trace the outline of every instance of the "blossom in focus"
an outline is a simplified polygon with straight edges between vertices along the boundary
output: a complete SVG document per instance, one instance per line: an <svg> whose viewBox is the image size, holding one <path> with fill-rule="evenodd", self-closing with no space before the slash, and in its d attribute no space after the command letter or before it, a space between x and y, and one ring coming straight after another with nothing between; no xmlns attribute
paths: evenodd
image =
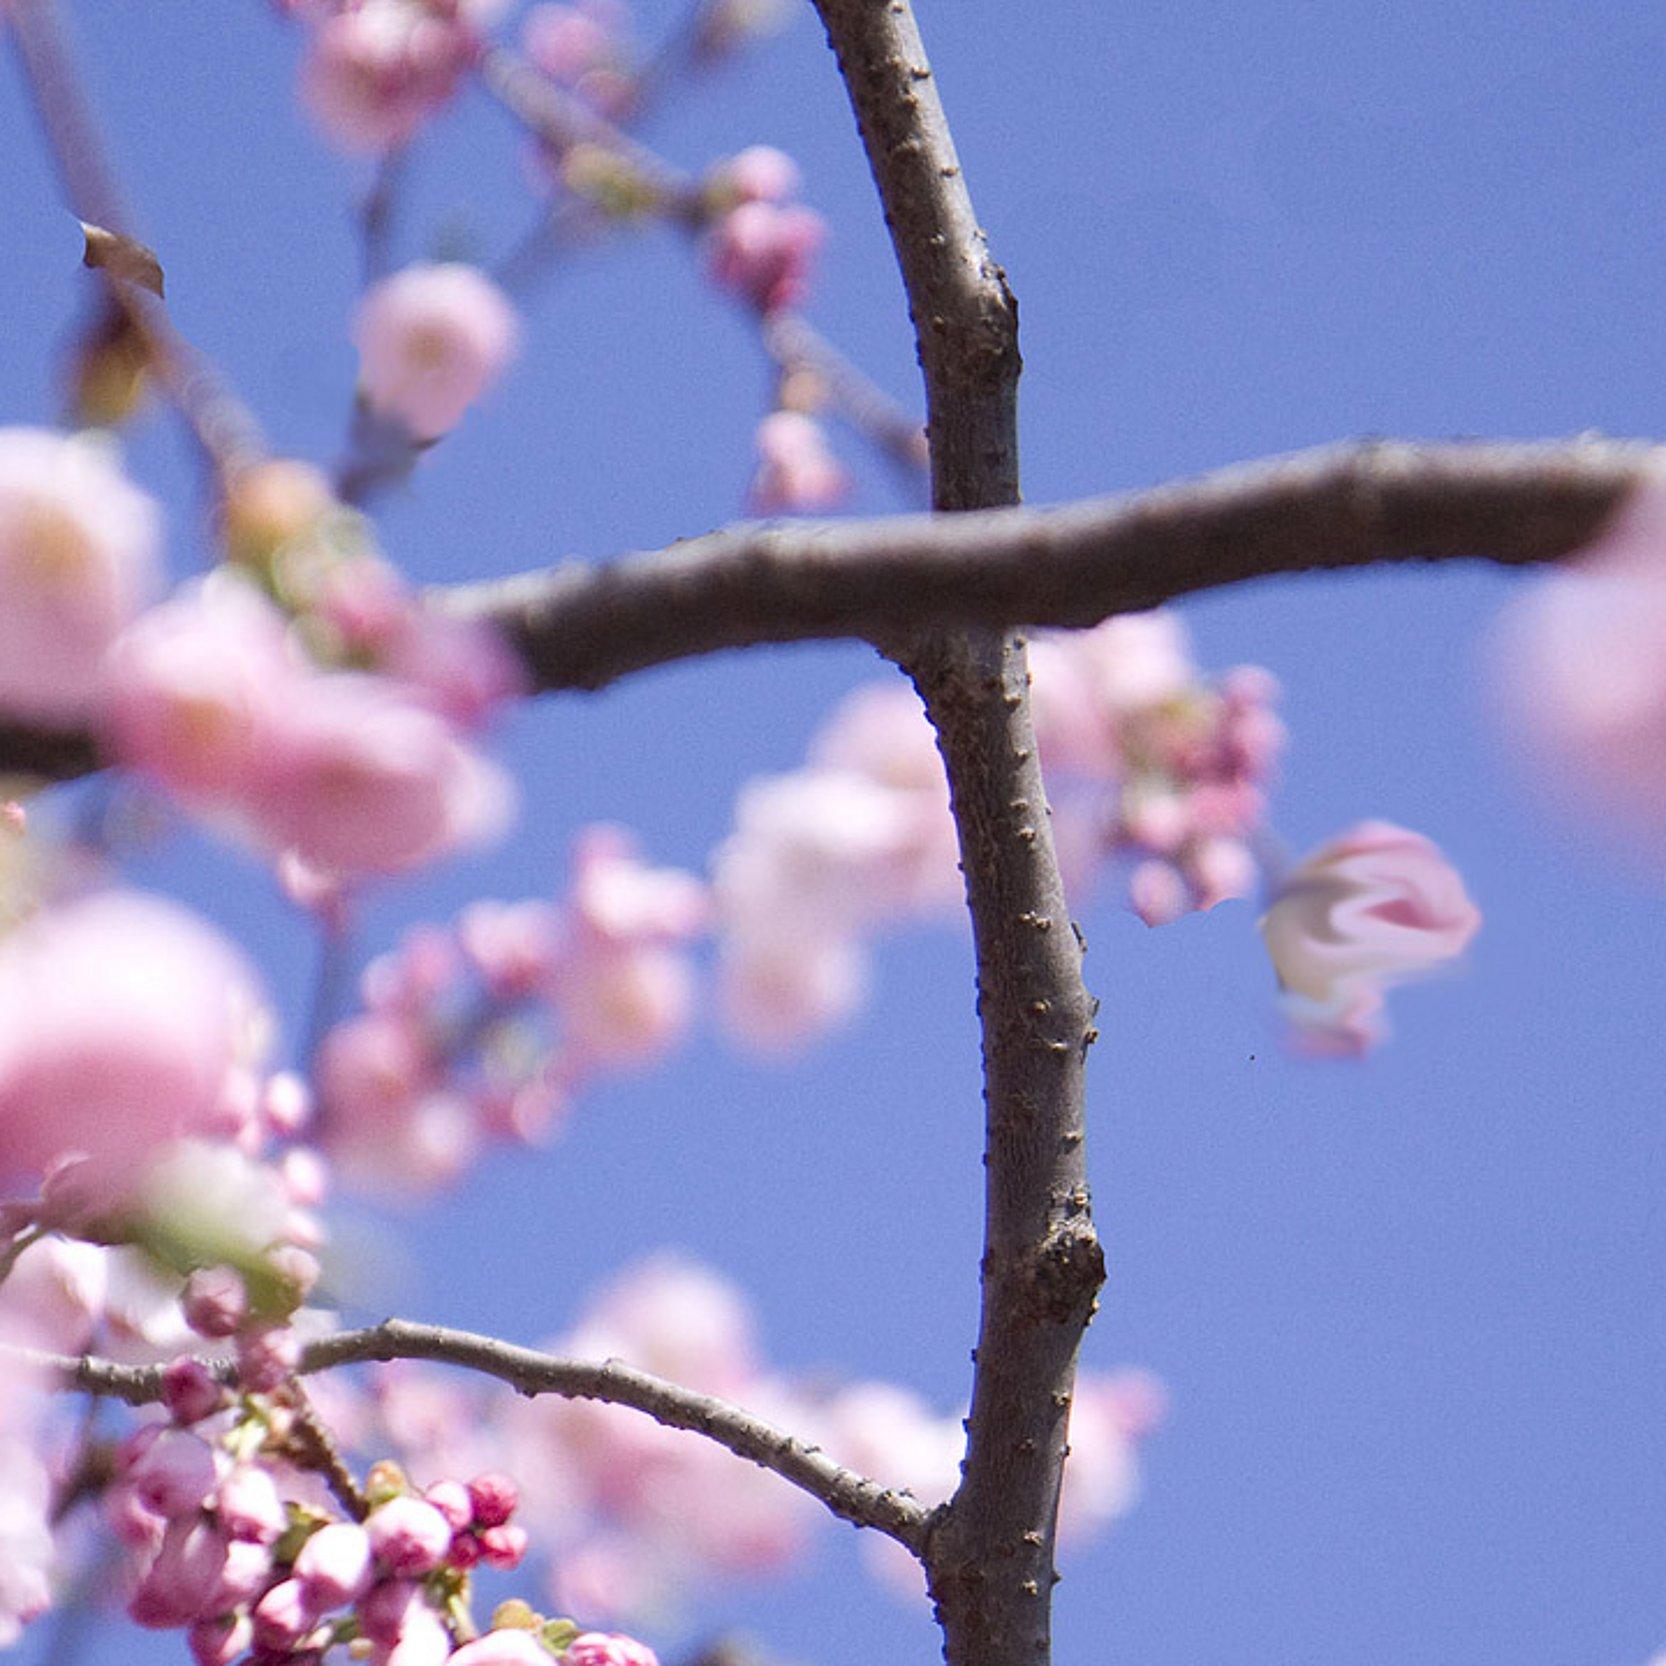
<svg viewBox="0 0 1666 1666"><path fill-rule="evenodd" d="M130 1194L158 1150L183 1134L223 1126L247 1056L250 1026L259 1008L256 982L240 955L208 925L172 903L138 893L114 891L47 909L0 941L0 1175L37 1180L74 1155L83 1161L53 1177L60 1199L102 1209Z"/></svg>
<svg viewBox="0 0 1666 1666"><path fill-rule="evenodd" d="M1367 821L1313 852L1287 876L1260 927L1300 1037L1312 1051L1358 1054L1380 1040L1384 989L1452 962L1473 939L1481 918L1453 867L1429 838L1391 824Z"/></svg>
<svg viewBox="0 0 1666 1666"><path fill-rule="evenodd" d="M1537 776L1560 784L1574 814L1658 857L1666 836L1666 473L1642 484L1573 565L1534 582L1507 608L1493 647L1494 673L1505 721Z"/></svg>
<svg viewBox="0 0 1666 1666"><path fill-rule="evenodd" d="M848 473L829 448L824 428L815 418L796 410L776 410L761 420L755 435L757 466L749 492L749 505L756 513L805 513L832 508L846 497L852 484Z"/></svg>
<svg viewBox="0 0 1666 1666"><path fill-rule="evenodd" d="M757 199L744 201L720 217L709 234L707 250L708 269L714 282L765 314L796 305L807 291L812 262L827 234L822 216L804 206Z"/></svg>
<svg viewBox="0 0 1666 1666"><path fill-rule="evenodd" d="M362 300L354 323L354 339L360 353L362 394L372 409L402 423L417 440L433 440L447 433L500 376L513 354L519 329L513 307L499 287L479 269L459 262L412 265L378 282Z"/></svg>
<svg viewBox="0 0 1666 1666"><path fill-rule="evenodd" d="M303 19L312 25L301 73L302 100L324 134L344 151L373 154L393 150L409 142L450 101L479 44L467 7L459 6L449 16L419 0L360 0L355 4Z"/></svg>
<svg viewBox="0 0 1666 1666"><path fill-rule="evenodd" d="M103 692L103 662L110 645L141 608L160 571L160 517L155 503L123 475L107 448L86 437L73 438L31 428L0 428L0 709L17 716L62 723L85 719L97 709Z"/></svg>

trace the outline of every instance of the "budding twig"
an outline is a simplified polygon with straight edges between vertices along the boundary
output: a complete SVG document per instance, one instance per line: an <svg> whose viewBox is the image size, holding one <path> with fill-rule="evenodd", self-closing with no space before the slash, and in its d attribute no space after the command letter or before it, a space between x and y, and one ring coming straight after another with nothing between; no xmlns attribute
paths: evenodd
<svg viewBox="0 0 1666 1666"><path fill-rule="evenodd" d="M700 1434L805 1491L842 1519L884 1533L918 1555L930 1512L915 1500L841 1466L816 1447L725 1400L674 1384L613 1359L602 1363L560 1357L469 1332L390 1319L377 1326L335 1333L313 1341L304 1351L298 1372L303 1376L351 1364L409 1359L456 1365L502 1380L527 1397L549 1394L633 1407L665 1426ZM50 1380L59 1388L119 1399L137 1406L162 1398L162 1368L126 1366L101 1358L56 1356L19 1348L0 1348L0 1357ZM229 1380L232 1366L220 1362L211 1367Z"/></svg>

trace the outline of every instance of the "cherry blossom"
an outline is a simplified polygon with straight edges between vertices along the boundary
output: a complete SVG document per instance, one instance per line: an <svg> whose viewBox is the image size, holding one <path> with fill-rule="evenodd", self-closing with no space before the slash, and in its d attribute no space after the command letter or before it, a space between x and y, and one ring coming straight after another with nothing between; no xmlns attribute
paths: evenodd
<svg viewBox="0 0 1666 1666"><path fill-rule="evenodd" d="M356 317L353 335L361 356L361 387L369 406L401 423L419 440L433 440L449 431L500 376L514 352L519 327L511 304L490 278L473 266L451 263L410 266L381 281L365 296Z"/></svg>
<svg viewBox="0 0 1666 1666"><path fill-rule="evenodd" d="M147 601L160 573L160 513L153 501L122 474L112 451L89 437L71 438L36 429L0 427L0 707L15 716L68 724L93 716L103 693L103 660L113 641Z"/></svg>
<svg viewBox="0 0 1666 1666"><path fill-rule="evenodd" d="M1356 826L1314 852L1288 874L1260 927L1299 1034L1318 1051L1362 1052L1379 1039L1384 989L1452 962L1473 939L1482 919L1456 872L1431 840L1390 823L1368 822Z"/></svg>

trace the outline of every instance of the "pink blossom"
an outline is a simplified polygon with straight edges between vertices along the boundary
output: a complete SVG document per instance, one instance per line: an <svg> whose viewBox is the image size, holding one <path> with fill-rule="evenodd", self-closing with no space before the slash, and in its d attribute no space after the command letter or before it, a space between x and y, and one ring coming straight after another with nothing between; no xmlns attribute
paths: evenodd
<svg viewBox="0 0 1666 1666"><path fill-rule="evenodd" d="M247 582L228 576L185 590L148 613L121 637L111 658L110 738L117 756L130 767L143 771L193 805L212 807L240 802L259 790L270 763L270 741L305 673L290 646L282 616Z"/></svg>
<svg viewBox="0 0 1666 1666"><path fill-rule="evenodd" d="M381 281L366 295L355 320L354 337L361 356L361 386L371 407L402 422L417 439L432 440L446 433L499 377L514 352L518 327L513 308L500 289L480 270L463 264L413 265Z"/></svg>
<svg viewBox="0 0 1666 1666"><path fill-rule="evenodd" d="M271 1587L253 1608L251 1615L257 1645L266 1650L285 1651L292 1649L317 1623L321 1610L306 1585L299 1578L290 1578Z"/></svg>
<svg viewBox="0 0 1666 1666"><path fill-rule="evenodd" d="M437 1509L455 1532L469 1527L473 1520L473 1500L470 1488L455 1480L444 1479L427 1488L424 1494L425 1499Z"/></svg>
<svg viewBox="0 0 1666 1666"><path fill-rule="evenodd" d="M217 1592L226 1560L227 1542L214 1526L200 1515L183 1517L169 1523L153 1562L140 1581L129 1602L129 1614L139 1625L154 1629L175 1629L206 1615Z"/></svg>
<svg viewBox="0 0 1666 1666"><path fill-rule="evenodd" d="M656 1654L644 1644L624 1635L587 1632L574 1639L565 1652L566 1666L659 1666Z"/></svg>
<svg viewBox="0 0 1666 1666"><path fill-rule="evenodd" d="M1172 862L1153 857L1138 863L1129 876L1129 900L1134 913L1147 925L1153 927L1170 923L1186 914L1192 908L1192 895L1184 877Z"/></svg>
<svg viewBox="0 0 1666 1666"><path fill-rule="evenodd" d="M500 1472L486 1472L470 1481L467 1488L473 1522L484 1528L497 1527L509 1522L519 1505L519 1491L513 1479Z"/></svg>
<svg viewBox="0 0 1666 1666"><path fill-rule="evenodd" d="M164 1369L162 1377L163 1401L173 1419L183 1427L200 1422L222 1408L226 1398L224 1390L209 1368L200 1360L186 1356L170 1362Z"/></svg>
<svg viewBox="0 0 1666 1666"><path fill-rule="evenodd" d="M36 1176L70 1153L87 1159L57 1187L60 1199L103 1208L131 1190L159 1145L213 1120L247 1040L247 1026L259 1010L252 973L215 931L175 905L137 893L107 892L42 912L0 941L0 1172Z"/></svg>
<svg viewBox="0 0 1666 1666"><path fill-rule="evenodd" d="M292 1377L300 1360L300 1339L288 1326L274 1326L264 1329L241 1332L237 1339L238 1381L251 1392L270 1392Z"/></svg>
<svg viewBox="0 0 1666 1666"><path fill-rule="evenodd" d="M280 749L256 810L260 826L272 841L291 848L316 869L347 875L400 873L498 832L506 820L511 790L505 777L466 746L446 721L404 698L394 686L376 678L340 673L312 678L299 688L274 743Z"/></svg>
<svg viewBox="0 0 1666 1666"><path fill-rule="evenodd" d="M1295 1021L1323 1044L1327 1031L1341 1035L1353 1051L1375 1039L1374 1021L1385 987L1430 971L1462 954L1480 925L1480 914L1465 892L1460 877L1430 839L1391 824L1366 821L1309 855L1286 879L1260 926L1281 985L1290 997Z"/></svg>
<svg viewBox="0 0 1666 1666"><path fill-rule="evenodd" d="M254 1641L253 1625L248 1615L234 1613L198 1620L191 1625L187 1634L187 1644L196 1666L230 1666L250 1649Z"/></svg>
<svg viewBox="0 0 1666 1666"><path fill-rule="evenodd" d="M309 1605L321 1612L355 1600L369 1589L373 1579L372 1556L382 1551L370 1526L349 1522L332 1522L320 1528L305 1541L295 1559L294 1574L304 1588Z"/></svg>
<svg viewBox="0 0 1666 1666"><path fill-rule="evenodd" d="M154 502L125 478L107 451L91 441L28 428L0 428L0 707L16 716L68 724L94 715L103 693L104 657L119 633L137 614L160 572L160 520Z"/></svg>
<svg viewBox="0 0 1666 1666"><path fill-rule="evenodd" d="M854 940L843 936L798 936L740 929L724 938L719 955L720 998L726 1026L737 1039L765 1054L786 1054L835 1027L856 1012L867 989L867 959Z"/></svg>
<svg viewBox="0 0 1666 1666"><path fill-rule="evenodd" d="M1666 473L1657 473L1640 486L1573 566L1535 583L1507 610L1493 653L1504 717L1536 777L1561 786L1570 811L1605 834L1617 834L1656 860L1666 831L1666 676L1659 647L1666 638Z"/></svg>
<svg viewBox="0 0 1666 1666"><path fill-rule="evenodd" d="M367 1519L365 1527L374 1556L386 1571L401 1578L419 1577L442 1565L452 1540L453 1526L436 1506L416 1497L402 1496L378 1507Z"/></svg>
<svg viewBox="0 0 1666 1666"><path fill-rule="evenodd" d="M0 1287L0 1338L7 1342L62 1354L78 1354L88 1349L96 1320L102 1316L108 1285L108 1252L100 1246L51 1235L28 1246L18 1256Z"/></svg>
<svg viewBox="0 0 1666 1666"><path fill-rule="evenodd" d="M50 1607L55 1553L50 1521L53 1483L43 1463L28 1441L7 1433L0 1434L0 1648L8 1648L18 1641L23 1627Z"/></svg>
<svg viewBox="0 0 1666 1666"><path fill-rule="evenodd" d="M629 91L629 49L626 38L627 18L625 8L608 0L583 0L577 5L546 3L533 7L523 25L523 45L528 59L553 81L573 91L604 112L615 110Z"/></svg>
<svg viewBox="0 0 1666 1666"><path fill-rule="evenodd" d="M747 148L721 164L714 172L713 184L737 202L759 201L782 203L796 194L800 184L800 171L795 161L777 148L765 145L756 145Z"/></svg>
<svg viewBox="0 0 1666 1666"><path fill-rule="evenodd" d="M271 1473L258 1463L239 1463L220 1482L214 1501L216 1514L223 1530L231 1540L270 1544L281 1535L287 1524L286 1512Z"/></svg>
<svg viewBox="0 0 1666 1666"><path fill-rule="evenodd" d="M585 932L618 943L639 941L668 942L690 938L706 924L710 910L704 886L681 870L651 867L641 861L635 840L623 828L595 824L583 830L574 844L571 906Z"/></svg>
<svg viewBox="0 0 1666 1666"><path fill-rule="evenodd" d="M828 447L825 430L813 417L794 410L776 410L763 419L755 434L755 447L758 463L749 492L749 505L757 514L810 513L831 508L843 501L852 486L849 474Z"/></svg>
<svg viewBox="0 0 1666 1666"><path fill-rule="evenodd" d="M460 76L478 45L463 15L448 17L417 0L361 0L318 21L310 36L301 82L304 103L325 134L342 149L357 152L383 152L405 144L452 99Z"/></svg>
<svg viewBox="0 0 1666 1666"><path fill-rule="evenodd" d="M238 1330L247 1312L247 1292L241 1275L228 1265L196 1270L188 1277L182 1297L182 1306L186 1321L199 1335L212 1339L228 1338Z"/></svg>
<svg viewBox="0 0 1666 1666"><path fill-rule="evenodd" d="M808 207L761 200L745 201L721 216L710 234L707 253L709 274L718 286L732 292L763 313L789 308L801 300L808 286L811 264L827 233L822 218Z"/></svg>
<svg viewBox="0 0 1666 1666"><path fill-rule="evenodd" d="M495 1630L457 1649L449 1658L448 1666L551 1666L552 1656L536 1639L531 1632L520 1629Z"/></svg>
<svg viewBox="0 0 1666 1666"><path fill-rule="evenodd" d="M444 1666L452 1651L451 1635L440 1615L418 1592L406 1600L399 1612L397 1633L385 1643L380 1643L371 1658L372 1666Z"/></svg>

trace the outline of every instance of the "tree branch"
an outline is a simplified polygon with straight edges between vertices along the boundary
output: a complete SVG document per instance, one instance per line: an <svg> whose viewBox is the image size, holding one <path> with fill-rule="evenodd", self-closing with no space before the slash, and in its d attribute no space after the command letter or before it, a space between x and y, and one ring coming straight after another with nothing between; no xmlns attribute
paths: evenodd
<svg viewBox="0 0 1666 1666"><path fill-rule="evenodd" d="M433 593L438 602L463 614L491 619L508 633L538 690L597 689L638 670L722 650L807 639L852 638L883 642L939 625L1084 627L1200 591L1257 578L1382 563L1480 559L1519 566L1568 558L1584 546L1666 453L1644 442L1580 439L1561 443L1365 443L1316 449L1153 489L1048 508L996 509L971 514L744 524L603 564L578 563Z"/></svg>
<svg viewBox="0 0 1666 1666"><path fill-rule="evenodd" d="M1666 449L1645 442L1584 439L1562 442L1338 445L1228 469L1191 481L1051 508L1012 508L964 514L743 524L602 564L572 562L522 575L429 592L435 604L498 624L519 653L535 691L595 690L644 669L724 650L803 640L848 638L883 643L938 625L1078 627L1245 580L1386 563L1481 559L1512 566L1561 561L1578 553L1651 472L1666 466ZM70 780L99 766L94 742L86 735L0 722L0 772Z"/></svg>
<svg viewBox="0 0 1666 1666"><path fill-rule="evenodd" d="M550 1394L628 1406L669 1427L700 1434L741 1457L777 1474L853 1525L875 1528L919 1555L929 1512L920 1503L841 1466L820 1450L732 1403L669 1382L615 1360L599 1363L555 1356L469 1332L390 1319L375 1327L334 1333L313 1341L304 1351L299 1371L302 1376L354 1363L421 1360L460 1366L499 1379L528 1397ZM161 1368L125 1366L100 1358L55 1356L18 1348L3 1348L0 1355L51 1378L61 1388L119 1399L136 1406L161 1399ZM229 1364L215 1367L229 1377Z"/></svg>
<svg viewBox="0 0 1666 1666"><path fill-rule="evenodd" d="M949 781L975 942L985 1095L985 1223L980 1327L961 1484L927 1540L925 1564L950 1666L1004 1666L1049 1660L1053 1543L1076 1354L1104 1278L1103 1257L1092 1225L1083 1150L1084 1070L1096 1005L1081 980L1082 950L1065 902L1029 706L1027 655L1023 637L982 628L924 635L894 643L934 722ZM816 0L858 121L908 295L926 389L934 508L943 511L981 510L1018 503L1017 385L1020 372L1016 304L979 228L908 0Z"/></svg>

